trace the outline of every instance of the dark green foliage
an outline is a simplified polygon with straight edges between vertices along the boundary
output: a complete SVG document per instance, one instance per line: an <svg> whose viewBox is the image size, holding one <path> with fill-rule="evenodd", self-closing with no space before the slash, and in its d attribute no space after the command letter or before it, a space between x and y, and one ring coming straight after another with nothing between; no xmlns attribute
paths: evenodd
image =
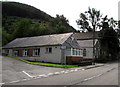
<svg viewBox="0 0 120 87"><path fill-rule="evenodd" d="M7 43L11 40L11 34L7 33L4 29L3 27L2 32L2 45L6 44Z"/></svg>
<svg viewBox="0 0 120 87"><path fill-rule="evenodd" d="M16 25L14 30L15 30L13 34L13 37L18 38L30 36L29 33L31 25L31 24L30 20L26 19L23 19L21 20L14 25Z"/></svg>
<svg viewBox="0 0 120 87"><path fill-rule="evenodd" d="M95 59L95 62L100 63L104 63L108 62L108 58L104 55L100 55L99 57Z"/></svg>
<svg viewBox="0 0 120 87"><path fill-rule="evenodd" d="M39 36L41 35L56 34L71 32L75 32L76 31L73 27L69 25L68 20L62 15L56 15L56 17L54 18L45 13L44 12L37 9L33 7L28 5L15 2L3 2L2 8L3 12L2 24L3 28L3 32L2 36L3 34L2 45L8 44L7 43L16 38L26 37Z"/></svg>
<svg viewBox="0 0 120 87"><path fill-rule="evenodd" d="M99 10L98 12L95 8L90 9L92 8L88 8L88 11L84 11L86 12L80 14L80 19L79 19L76 21L78 25L79 25L83 32L87 32L85 31L91 32L96 32L94 31L99 30L100 32L99 38L100 44L101 54L99 58L101 57L102 58L97 60L97 61L101 61L105 59L105 61L106 61L105 57L106 58L109 60L116 60L118 56L119 50L120 52L119 42L118 38L120 34L120 21L118 22L116 21L112 18L108 19L110 18L107 18L107 14L104 18L101 14ZM118 23L119 28L117 30L116 27ZM95 36L94 33L93 34L93 36ZM93 42L94 44L94 40L93 38ZM93 53L94 55L94 51L93 49Z"/></svg>
<svg viewBox="0 0 120 87"><path fill-rule="evenodd" d="M116 60L117 58L117 56L119 52L119 42L117 34L117 33L111 26L110 28L108 27L107 29L101 30L101 35L102 33L100 41L101 45L102 54L104 55L111 60Z"/></svg>
<svg viewBox="0 0 120 87"><path fill-rule="evenodd" d="M49 25L52 27L54 27L55 33L59 33L57 34L62 33L72 32L76 32L76 31L73 27L68 24L70 22L62 15L56 15L56 18L54 20L53 17L50 21Z"/></svg>
<svg viewBox="0 0 120 87"><path fill-rule="evenodd" d="M99 12L101 11L99 11L94 8L88 8L88 11L84 11L86 12L80 14L80 18L76 21L77 23L77 25L79 25L82 32L86 32L86 31L90 32L95 31L98 29L101 29L102 24L101 26L103 20L105 21L106 20L104 16L104 20L103 18L102 20L102 14Z"/></svg>
<svg viewBox="0 0 120 87"><path fill-rule="evenodd" d="M20 3L16 2L2 2L2 9L3 15L15 16L27 18L38 19L42 21L45 21L43 20L47 21L51 18L53 18L51 16L42 11L40 11L40 10L35 8L35 7Z"/></svg>

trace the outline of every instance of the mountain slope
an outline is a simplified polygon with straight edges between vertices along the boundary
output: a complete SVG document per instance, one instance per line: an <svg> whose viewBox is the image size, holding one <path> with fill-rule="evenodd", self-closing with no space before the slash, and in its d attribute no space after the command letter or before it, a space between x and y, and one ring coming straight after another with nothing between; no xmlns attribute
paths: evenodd
<svg viewBox="0 0 120 87"><path fill-rule="evenodd" d="M55 18L50 16L50 15L34 7L29 5L16 2L2 2L2 37L2 45L4 45L16 38L27 37L38 36L42 35L55 34L65 33L72 32L76 32L76 31L73 27L69 25L69 22L64 15L56 15L56 17Z"/></svg>
<svg viewBox="0 0 120 87"><path fill-rule="evenodd" d="M40 10L32 6L20 3L16 2L2 2L2 11L3 15L15 16L29 18L42 20L40 21L47 21L51 18L53 18L51 16Z"/></svg>

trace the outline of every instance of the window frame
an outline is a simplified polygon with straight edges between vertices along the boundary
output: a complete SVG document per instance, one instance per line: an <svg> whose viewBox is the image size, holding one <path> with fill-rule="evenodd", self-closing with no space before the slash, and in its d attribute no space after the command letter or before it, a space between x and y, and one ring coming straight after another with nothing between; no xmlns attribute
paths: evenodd
<svg viewBox="0 0 120 87"><path fill-rule="evenodd" d="M46 53L52 53L52 47L46 47Z"/></svg>
<svg viewBox="0 0 120 87"><path fill-rule="evenodd" d="M86 49L84 47L83 52L83 56L86 56Z"/></svg>
<svg viewBox="0 0 120 87"><path fill-rule="evenodd" d="M27 57L28 55L29 57L29 49L24 49L23 52L23 56ZM26 56L26 54L27 54L27 55Z"/></svg>
<svg viewBox="0 0 120 87"><path fill-rule="evenodd" d="M13 53L14 56L18 56L19 54L19 50L14 50Z"/></svg>
<svg viewBox="0 0 120 87"><path fill-rule="evenodd" d="M33 56L40 56L40 48L34 48L33 51Z"/></svg>

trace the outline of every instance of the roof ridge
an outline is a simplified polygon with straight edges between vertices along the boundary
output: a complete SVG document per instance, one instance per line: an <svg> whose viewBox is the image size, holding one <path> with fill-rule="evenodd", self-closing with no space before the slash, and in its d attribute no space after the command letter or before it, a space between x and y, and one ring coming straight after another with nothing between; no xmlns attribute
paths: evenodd
<svg viewBox="0 0 120 87"><path fill-rule="evenodd" d="M49 35L39 36L31 37L17 38L10 42L6 45L3 47L20 47L29 46L33 46L48 45L52 45L59 44L59 45L64 43L73 33L66 33L62 34L57 34Z"/></svg>
<svg viewBox="0 0 120 87"><path fill-rule="evenodd" d="M73 34L73 32L69 32L69 33L66 33L56 34L44 35L37 36L27 37L15 38L14 41L16 39L27 38L40 37L44 36L48 36L61 35L66 34L70 34L70 33Z"/></svg>

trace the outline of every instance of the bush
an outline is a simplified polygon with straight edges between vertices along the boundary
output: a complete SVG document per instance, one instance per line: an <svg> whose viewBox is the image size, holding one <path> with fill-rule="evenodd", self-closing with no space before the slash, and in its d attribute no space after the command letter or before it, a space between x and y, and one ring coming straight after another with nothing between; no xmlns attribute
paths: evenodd
<svg viewBox="0 0 120 87"><path fill-rule="evenodd" d="M99 57L95 59L95 62L102 63L106 63L108 60L106 56L104 55L100 55Z"/></svg>

